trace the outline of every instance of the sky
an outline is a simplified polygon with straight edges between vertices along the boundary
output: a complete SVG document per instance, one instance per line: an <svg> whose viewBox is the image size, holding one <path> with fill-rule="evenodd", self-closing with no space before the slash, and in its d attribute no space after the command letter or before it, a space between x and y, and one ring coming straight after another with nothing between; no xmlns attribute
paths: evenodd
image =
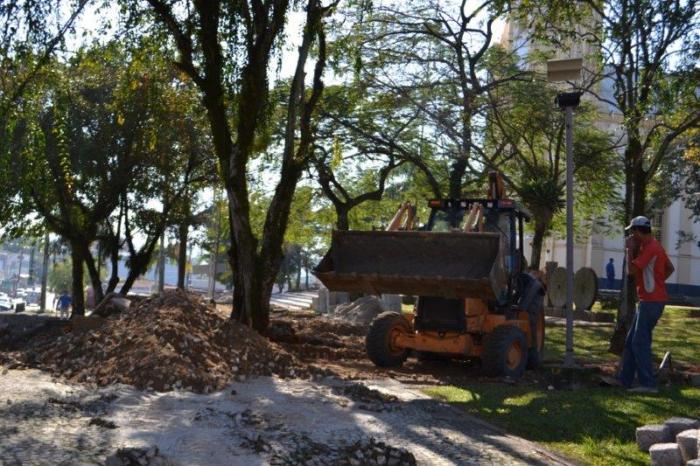
<svg viewBox="0 0 700 466"><path fill-rule="evenodd" d="M104 41L114 36L107 34L100 34L95 30L106 20L116 25L118 20L119 10L117 2L106 2L106 4L89 4L76 23L75 32L67 37L67 45L68 51L74 51L81 45L97 38ZM291 77L295 70L297 55L297 48L301 43L301 33L305 18L305 11L293 11L288 16L288 22L286 28L286 42L283 48L283 54L281 62L281 67L277 70L277 60L271 65L273 73L279 79ZM494 33L495 39L492 43L498 43L504 28L505 22L499 19L494 25ZM459 8L461 0L446 0L445 4L453 4L455 8ZM468 9L478 5L478 1L468 0L467 5ZM310 62L307 66L307 75L310 75L314 65ZM62 13L65 18L67 11Z"/></svg>

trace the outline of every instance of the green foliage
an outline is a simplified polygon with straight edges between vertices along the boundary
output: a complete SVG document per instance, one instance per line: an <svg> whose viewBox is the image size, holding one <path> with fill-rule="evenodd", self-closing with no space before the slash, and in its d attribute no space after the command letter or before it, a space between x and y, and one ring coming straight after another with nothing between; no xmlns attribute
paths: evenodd
<svg viewBox="0 0 700 466"><path fill-rule="evenodd" d="M72 288L72 263L70 259L66 259L57 263L50 267L47 279L49 289L56 293L70 292Z"/></svg>
<svg viewBox="0 0 700 466"><path fill-rule="evenodd" d="M536 224L547 235L552 228L562 233L565 228L563 215L566 167L566 157L563 113L551 104L557 92L540 79L507 82L490 98L491 110L487 132L487 150L495 155L486 157L491 167L499 167L506 177L507 185L534 215ZM615 149L615 142L610 134L596 128L593 124L597 114L595 107L584 101L575 113L574 140L573 150L575 183L575 204L578 235L586 237L591 232L592 222L604 215L614 216L617 199L615 188L618 183ZM595 225L599 230L604 225Z"/></svg>

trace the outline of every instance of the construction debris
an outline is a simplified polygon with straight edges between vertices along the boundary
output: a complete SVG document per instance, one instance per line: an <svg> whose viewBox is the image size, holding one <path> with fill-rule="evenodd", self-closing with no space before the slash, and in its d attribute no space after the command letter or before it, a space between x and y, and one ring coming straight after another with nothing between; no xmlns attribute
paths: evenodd
<svg viewBox="0 0 700 466"><path fill-rule="evenodd" d="M413 454L404 449L391 446L371 438L358 441L351 445L338 447L334 447L312 441L307 437L303 436L296 440L297 448L290 452L275 448L276 445L267 443L262 436L258 436L249 442L249 446L262 452L271 452L270 459L270 465L298 465L341 466L381 466L385 465L398 466L413 466L417 464L416 460Z"/></svg>
<svg viewBox="0 0 700 466"><path fill-rule="evenodd" d="M281 344L290 352L306 363L315 364L322 360L327 361L338 361L365 360L366 356L364 348L364 336L366 332L366 327L341 320L322 317L308 318L302 320L284 317L275 319L271 323L267 334L273 341Z"/></svg>
<svg viewBox="0 0 700 466"><path fill-rule="evenodd" d="M386 310L381 300L374 296L364 296L352 302L337 305L334 312L334 317L353 323L361 325L369 325L375 317Z"/></svg>
<svg viewBox="0 0 700 466"><path fill-rule="evenodd" d="M157 446L153 446L147 449L141 448L124 448L120 449L114 454L108 457L105 462L105 466L175 466L179 464L161 454Z"/></svg>
<svg viewBox="0 0 700 466"><path fill-rule="evenodd" d="M115 383L124 383L143 389L166 391L179 388L206 393L223 388L234 379L242 380L249 376L274 375L285 377L308 377L308 369L283 349L248 327L224 318L200 297L176 290L167 292L161 296L147 299L105 319L95 328L85 328L84 323L62 336L50 335L36 337L21 353L20 360L26 365L46 370L71 380L103 386Z"/></svg>
<svg viewBox="0 0 700 466"><path fill-rule="evenodd" d="M351 383L351 384L335 387L333 391L340 395L346 396L353 400L357 405L359 409L375 412L393 411L400 408L399 400L396 396L385 394L379 391L370 388L360 383Z"/></svg>
<svg viewBox="0 0 700 466"><path fill-rule="evenodd" d="M656 425L648 425L637 428L636 434L637 444L640 450L649 452L652 466L680 466L684 464L692 465L697 458L700 447L700 419L674 417L666 420L664 424Z"/></svg>
<svg viewBox="0 0 700 466"><path fill-rule="evenodd" d="M127 311L131 304L131 300L117 293L109 293L104 298L95 308L92 312L92 315L107 317L110 315Z"/></svg>

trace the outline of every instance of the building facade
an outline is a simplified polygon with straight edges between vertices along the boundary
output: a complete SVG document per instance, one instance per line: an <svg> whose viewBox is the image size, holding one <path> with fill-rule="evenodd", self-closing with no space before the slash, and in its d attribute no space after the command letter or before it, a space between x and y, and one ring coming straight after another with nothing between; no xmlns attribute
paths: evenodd
<svg viewBox="0 0 700 466"><path fill-rule="evenodd" d="M675 271L668 281L669 292L673 294L700 297L700 219L695 219L691 211L685 207L682 199L677 199L663 209L653 213L651 217L654 232L674 265ZM574 259L575 271L582 267L591 267L598 275L601 286L605 283L605 268L610 259L614 260L616 272L615 286L620 288L624 251L624 232L621 225L618 230L602 233L592 230L584 241L575 245ZM530 42L528 28L518 21L508 21L505 26L501 38L501 45L511 50L519 56L522 67L543 71L545 65L532 63L528 58L535 49L540 51L544 48L541 44ZM620 138L623 147L617 150L624 151L624 133L621 115L615 107L590 95L583 96L594 104L599 114L594 125ZM562 58L583 57L584 69L592 70L595 66L593 59L595 52L590 44L580 43L561 51L551 50L554 59ZM542 253L542 263L552 261L564 265L566 261L565 238L550 237L546 240ZM599 95L613 101L614 85L612 79L600 81L593 90ZM525 252L529 254L528 245ZM581 25L582 32L585 26Z"/></svg>

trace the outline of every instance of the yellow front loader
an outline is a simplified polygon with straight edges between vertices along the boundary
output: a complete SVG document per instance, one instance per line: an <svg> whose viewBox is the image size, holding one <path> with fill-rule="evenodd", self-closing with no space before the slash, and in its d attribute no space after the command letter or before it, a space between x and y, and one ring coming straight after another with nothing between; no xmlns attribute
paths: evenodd
<svg viewBox="0 0 700 466"><path fill-rule="evenodd" d="M523 257L523 222L529 220L530 215L513 200L504 198L500 176L491 173L488 198L437 200L429 200L430 216L423 228L413 229L415 210L410 204L403 204L386 231L337 231L333 233L331 247L317 268L316 275L329 290L379 294L387 293L418 296L411 314L385 312L376 317L370 326L366 339L367 355L377 366L388 367L401 365L413 351L416 355L461 358L480 358L487 375L519 378L527 367L536 367L541 359L544 342L543 286L536 271L528 271Z"/></svg>

